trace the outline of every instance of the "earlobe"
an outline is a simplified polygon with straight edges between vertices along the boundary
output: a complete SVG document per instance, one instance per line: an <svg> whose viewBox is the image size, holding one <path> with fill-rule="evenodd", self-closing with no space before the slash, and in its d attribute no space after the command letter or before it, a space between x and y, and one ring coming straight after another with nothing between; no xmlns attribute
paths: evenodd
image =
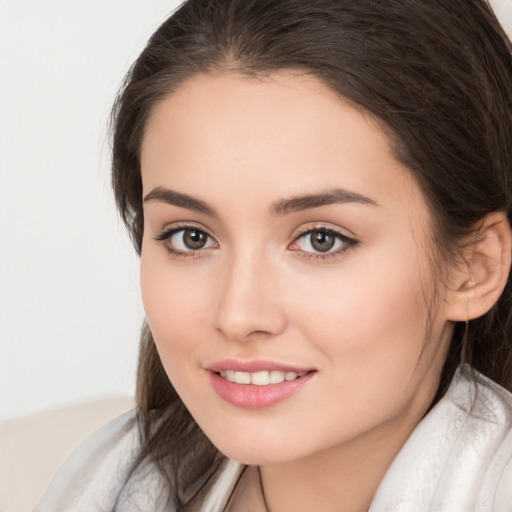
<svg viewBox="0 0 512 512"><path fill-rule="evenodd" d="M472 238L464 251L464 264L454 272L447 298L447 309L448 319L454 321L467 321L481 316L489 311L499 298L506 284L511 264L512 239L510 225L505 214L501 212L496 212L486 216L479 224L478 230Z"/></svg>

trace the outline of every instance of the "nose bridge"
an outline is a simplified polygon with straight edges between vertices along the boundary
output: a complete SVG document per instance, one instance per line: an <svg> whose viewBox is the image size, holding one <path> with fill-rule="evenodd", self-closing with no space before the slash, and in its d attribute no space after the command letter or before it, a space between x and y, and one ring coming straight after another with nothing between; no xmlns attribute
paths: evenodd
<svg viewBox="0 0 512 512"><path fill-rule="evenodd" d="M249 248L237 250L227 257L224 263L225 267L221 275L221 285L219 289L219 297L216 315L216 326L226 337L236 340L242 340L259 335L273 336L282 331L286 323L285 315L276 290L275 274L272 263L262 252Z"/></svg>

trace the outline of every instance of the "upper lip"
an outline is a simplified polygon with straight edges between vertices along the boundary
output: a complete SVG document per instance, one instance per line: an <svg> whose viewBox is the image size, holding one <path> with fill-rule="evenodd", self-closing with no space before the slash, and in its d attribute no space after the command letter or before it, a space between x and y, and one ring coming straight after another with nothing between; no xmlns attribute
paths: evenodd
<svg viewBox="0 0 512 512"><path fill-rule="evenodd" d="M307 372L314 369L310 367L296 366L296 365L266 360L246 360L226 359L214 363L206 367L206 369L213 372L217 372L229 370L252 373L262 371L279 371L301 373Z"/></svg>

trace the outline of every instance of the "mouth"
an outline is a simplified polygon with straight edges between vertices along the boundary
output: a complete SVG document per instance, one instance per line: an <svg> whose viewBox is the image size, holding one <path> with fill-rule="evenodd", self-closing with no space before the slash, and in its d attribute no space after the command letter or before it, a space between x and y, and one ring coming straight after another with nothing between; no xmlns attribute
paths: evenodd
<svg viewBox="0 0 512 512"><path fill-rule="evenodd" d="M218 395L227 402L238 407L249 409L262 409L276 404L291 397L307 387L317 373L316 369L307 369L270 362L259 361L243 362L230 360L221 362L212 367L208 368L210 375L210 381L213 388Z"/></svg>
<svg viewBox="0 0 512 512"><path fill-rule="evenodd" d="M280 384L286 381L288 382L293 381L302 377L308 373L307 371L299 372L292 371L274 370L267 371L267 370L252 372L229 370L223 370L215 373L229 382L248 385L251 384L257 386L266 386L274 384Z"/></svg>

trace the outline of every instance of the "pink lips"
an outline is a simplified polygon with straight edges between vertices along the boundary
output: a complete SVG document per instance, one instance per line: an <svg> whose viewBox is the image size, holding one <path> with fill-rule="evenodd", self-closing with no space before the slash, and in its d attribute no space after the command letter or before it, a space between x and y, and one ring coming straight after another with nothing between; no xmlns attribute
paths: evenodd
<svg viewBox="0 0 512 512"><path fill-rule="evenodd" d="M268 361L255 360L251 361L223 360L207 368L210 372L210 381L213 388L221 398L231 404L242 408L253 409L260 409L272 406L292 396L306 386L316 372L311 369L290 366ZM229 370L252 373L263 371L274 371L293 372L304 375L294 380L273 384L264 385L242 384L231 382L220 376L219 372Z"/></svg>

